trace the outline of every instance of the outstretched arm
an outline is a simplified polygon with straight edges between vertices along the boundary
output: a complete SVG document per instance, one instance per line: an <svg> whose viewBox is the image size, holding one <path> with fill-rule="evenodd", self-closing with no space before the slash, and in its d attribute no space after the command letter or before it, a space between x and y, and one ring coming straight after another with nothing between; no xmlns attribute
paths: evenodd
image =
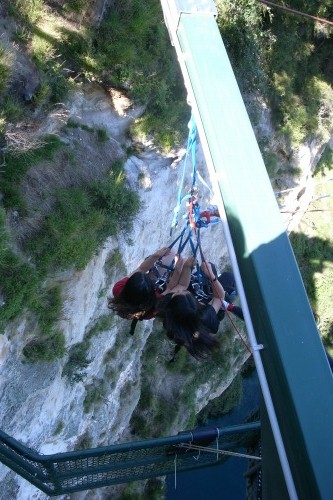
<svg viewBox="0 0 333 500"><path fill-rule="evenodd" d="M210 263L203 262L201 266L203 272L210 278L213 292L213 297L209 304L213 307L216 313L220 310L223 301L225 297L225 291L223 287L214 274Z"/></svg>
<svg viewBox="0 0 333 500"><path fill-rule="evenodd" d="M184 287L185 290L189 287L191 278L192 271L192 267L194 266L196 262L196 258L194 257L188 257L184 263L184 264L179 280L178 284L183 287Z"/></svg>
<svg viewBox="0 0 333 500"><path fill-rule="evenodd" d="M184 264L184 259L179 255L175 257L176 261L176 264L169 282L164 292L163 291L163 295L174 292L180 290L175 290L175 289L178 285Z"/></svg>
<svg viewBox="0 0 333 500"><path fill-rule="evenodd" d="M192 257L187 258L184 262L183 257L179 256L177 261L176 266L169 283L164 293L164 294L171 293L179 292L187 290L190 283L191 275L191 271L192 267L196 261L196 259Z"/></svg>
<svg viewBox="0 0 333 500"><path fill-rule="evenodd" d="M148 257L140 264L138 268L131 273L131 275L135 273L136 272L141 272L145 273L149 271L154 265L157 260L170 253L170 251L169 247L162 247L162 248L158 250Z"/></svg>

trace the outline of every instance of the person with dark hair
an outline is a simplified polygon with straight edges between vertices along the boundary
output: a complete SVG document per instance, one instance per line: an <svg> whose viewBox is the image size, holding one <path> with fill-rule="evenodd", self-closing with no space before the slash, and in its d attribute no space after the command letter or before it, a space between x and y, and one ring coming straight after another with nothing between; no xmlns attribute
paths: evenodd
<svg viewBox="0 0 333 500"><path fill-rule="evenodd" d="M162 318L164 327L166 331L167 336L176 343L175 354L177 353L181 346L184 346L193 357L197 359L207 358L219 345L213 334L217 333L219 326L219 319L217 314L221 307L225 294L224 290L220 282L215 278L212 279L212 286L213 296L208 304L200 304L196 298L188 289L191 278L191 270L195 260L192 256L185 261L179 256L175 271L165 291L162 299L157 302L157 315ZM214 275L210 263L203 263L202 268L203 272L209 275ZM176 270L178 265L178 273Z"/></svg>
<svg viewBox="0 0 333 500"><path fill-rule="evenodd" d="M113 310L116 314L125 319L136 320L151 319L156 316L156 304L163 295L162 293L163 289L177 291L175 287L179 286L180 275L183 273L182 280L185 280L184 275L186 269L186 282L191 282L187 289L197 297L195 290L195 283L191 284L195 277L191 274L192 264L189 267L188 263L193 262L193 258L189 258L184 266L184 259L180 256L175 256L175 252L168 247L163 247L145 259L135 271L129 276L124 277L114 285L112 291L113 297L108 298L108 307ZM214 296L214 287L212 284L217 275L214 265L209 264L211 271L215 277L210 280L205 271L204 263L202 269L206 280L204 288L208 295L207 296L206 304L210 304ZM232 273L222 273L218 278L223 287L224 281L231 296L234 289L234 281ZM238 314L238 307L224 302L224 307L243 319L242 315ZM219 306L218 320L223 319L224 315L223 307L220 299ZM136 323L132 322L130 333L133 335ZM163 281L162 286L157 284ZM167 268L167 274L163 275ZM223 279L227 276L228 279Z"/></svg>
<svg viewBox="0 0 333 500"><path fill-rule="evenodd" d="M156 316L156 311L155 309L156 301L161 295L161 291L155 288L155 283L149 273L157 261L167 256L171 256L168 260L172 260L172 256L169 247L163 247L145 259L135 271L129 276L124 277L114 285L112 291L113 297L108 298L108 307L114 311L121 317L127 319L150 319Z"/></svg>

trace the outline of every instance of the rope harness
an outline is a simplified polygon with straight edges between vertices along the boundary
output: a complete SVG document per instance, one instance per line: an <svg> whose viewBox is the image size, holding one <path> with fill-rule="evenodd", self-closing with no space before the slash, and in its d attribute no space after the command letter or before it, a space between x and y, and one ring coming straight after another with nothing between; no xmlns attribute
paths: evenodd
<svg viewBox="0 0 333 500"><path fill-rule="evenodd" d="M186 154L183 167L182 175L177 197L177 204L174 210L174 214L171 226L170 235L172 234L173 229L177 227L181 205L186 199L188 208L187 213L184 217L186 220L186 224L180 234L169 246L171 250L178 241L178 248L177 253L179 256L188 244L196 261L195 269L191 275L191 291L201 304L208 304L211 300L213 296L213 280L218 276L209 276L203 275L199 261L198 256L200 256L201 263L207 263L201 244L201 229L220 221L218 210L216 206L215 217L211 217L211 210L207 210L201 213L198 200L199 194L197 183L197 178L208 190L212 194L211 190L198 171L196 161L197 129L192 115L188 125L189 131ZM189 194L182 195L183 187L185 179L186 168L189 157L191 157L192 163L192 185ZM171 266L167 267L166 272L156 281L159 290L164 291L175 264L173 262ZM251 353L251 351L238 329L225 306L221 296L221 309L224 311L230 322L246 349ZM162 258L157 265L163 268Z"/></svg>
<svg viewBox="0 0 333 500"><path fill-rule="evenodd" d="M207 263L201 244L201 230L208 227L212 224L220 222L218 208L214 206L208 207L205 211L201 212L199 204L199 192L197 184L197 179L212 193L210 188L197 170L196 159L197 129L192 116L188 124L189 132L186 154L184 160L180 183L177 196L177 204L173 211L173 219L171 224L170 235L178 225L179 216L181 207L184 201L187 201L187 211L183 217L185 220L185 225L179 234L168 247L171 250L177 248L176 255L180 256L186 247L190 247L192 255L196 262L192 270L190 282L190 290L196 298L200 304L206 305L213 299L213 281L218 275L210 276L202 273L201 264ZM154 282L155 289L161 293L165 291L175 267L175 259L167 266L163 261L163 257L160 257L148 271ZM192 168L192 184L189 193L183 194L183 189L187 167L188 159L191 158ZM221 308L228 318L233 328L237 333L246 349L251 353L250 349L237 328L224 304L223 297L220 296ZM133 335L138 321L145 318L133 319L131 323L130 334Z"/></svg>

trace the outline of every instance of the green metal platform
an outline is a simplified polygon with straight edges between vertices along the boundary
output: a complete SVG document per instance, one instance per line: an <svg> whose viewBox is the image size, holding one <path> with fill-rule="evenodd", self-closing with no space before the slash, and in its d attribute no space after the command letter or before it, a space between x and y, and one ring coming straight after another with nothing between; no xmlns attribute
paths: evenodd
<svg viewBox="0 0 333 500"><path fill-rule="evenodd" d="M211 466L221 465L229 455L222 452L241 452L252 446L260 439L260 423L259 421L225 428L216 428L187 431L174 436L144 441L127 443L100 448L69 452L50 455L41 455L20 443L0 430L0 461L50 496L58 495L156 477ZM201 448L199 453L197 446Z"/></svg>

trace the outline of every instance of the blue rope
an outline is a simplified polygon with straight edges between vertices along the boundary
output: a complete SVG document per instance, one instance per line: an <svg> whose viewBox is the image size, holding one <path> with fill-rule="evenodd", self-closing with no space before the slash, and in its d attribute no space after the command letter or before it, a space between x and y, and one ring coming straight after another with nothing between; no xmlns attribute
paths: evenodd
<svg viewBox="0 0 333 500"><path fill-rule="evenodd" d="M173 219L171 225L170 234L171 236L173 228L178 225L178 219L181 206L184 201L190 199L193 193L197 186L197 179L212 193L211 189L202 177L197 169L196 160L197 134L197 128L192 114L190 120L188 124L189 131L187 144L187 148L185 158L183 163L183 167L181 179L178 190L177 199L177 203L173 211ZM185 175L189 156L191 156L192 168L192 181L191 194L182 195L183 185L184 187ZM199 220L199 211L196 217L196 222L200 221ZM202 220L201 226L204 226L204 223ZM198 212L200 207L197 207Z"/></svg>
<svg viewBox="0 0 333 500"><path fill-rule="evenodd" d="M201 176L197 169L196 161L197 129L193 116L192 114L188 125L189 131L186 154L184 159L181 179L178 190L176 206L173 211L173 218L170 231L171 236L173 228L178 225L178 219L181 206L184 201L192 198L195 194L197 186L197 178L208 190L212 195L212 192L208 185ZM188 214L183 216L187 218L187 224L179 236L169 245L170 250L179 240L177 255L180 255L188 243L190 244L193 255L195 259L199 248L202 263L205 260L202 254L200 239L200 227L208 227L209 224L202 219L200 219L200 207L196 200L192 204L193 219L197 229L197 243L195 244L192 237L193 235L193 229L189 226L190 219ZM186 169L189 156L191 156L192 166L192 181L191 194L182 195L185 178ZM197 279L200 290L202 290L203 282L202 275L199 263L196 264L197 274ZM189 230L188 234L185 238L185 234L187 229ZM218 219L211 222L214 223L218 222Z"/></svg>
<svg viewBox="0 0 333 500"><path fill-rule="evenodd" d="M188 125L189 127L189 133L187 149L191 151L192 159L192 187L196 186L196 176L197 172L196 165L196 156L197 134L197 128L194 119L192 114Z"/></svg>
<svg viewBox="0 0 333 500"><path fill-rule="evenodd" d="M194 258L196 258L197 253L198 249L199 249L201 260L202 263L204 260L203 255L201 250L200 239L200 228L201 227L197 228L197 242L195 247L193 241L190 241L191 246ZM199 287L199 290L202 291L203 289L203 282L201 268L197 258L196 271L197 279Z"/></svg>
<svg viewBox="0 0 333 500"><path fill-rule="evenodd" d="M190 131L189 135L188 146L190 145L192 156L192 188L196 187L197 183L197 177L201 183L209 190L210 194L213 194L210 188L206 182L202 177L197 169L196 164L196 156L197 134L197 128L192 114L189 124Z"/></svg>
<svg viewBox="0 0 333 500"><path fill-rule="evenodd" d="M182 192L184 183L187 164L188 158L191 152L192 164L192 180L193 178L192 186L195 185L196 173L196 165L195 167L196 159L196 149L197 129L192 115L188 124L189 131L186 154L185 159L183 163L183 167L182 176L178 191L177 200L177 204L174 210L173 220L172 221L170 233L171 234L173 227L177 226L179 212L182 204L185 200L189 199L191 195L187 194L184 196L182 196Z"/></svg>
<svg viewBox="0 0 333 500"><path fill-rule="evenodd" d="M180 234L180 235L167 247L171 250L175 244L176 244L179 239L180 239L179 247L182 243L182 240L187 228L187 226L185 226L185 227Z"/></svg>

